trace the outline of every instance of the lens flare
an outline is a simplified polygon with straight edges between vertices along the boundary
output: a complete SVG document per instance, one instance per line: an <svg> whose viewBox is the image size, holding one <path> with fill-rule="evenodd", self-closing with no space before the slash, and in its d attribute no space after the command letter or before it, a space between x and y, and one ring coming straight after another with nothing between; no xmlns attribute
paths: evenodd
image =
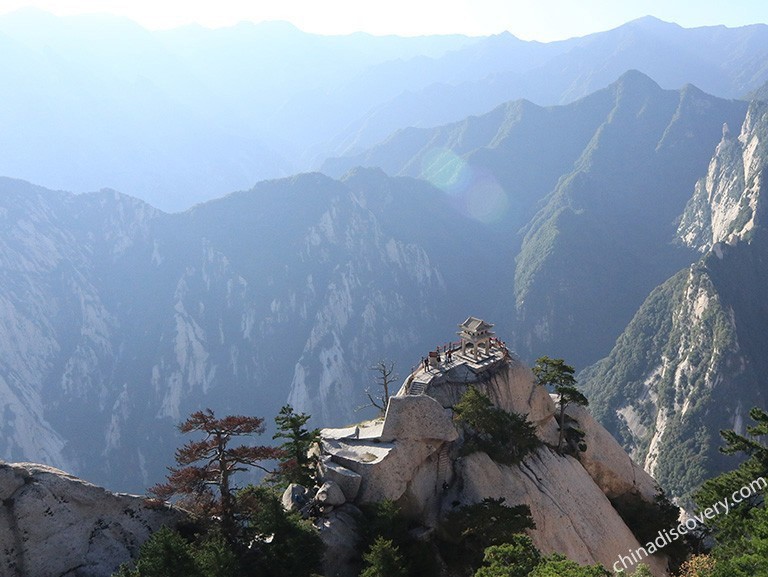
<svg viewBox="0 0 768 577"><path fill-rule="evenodd" d="M510 202L507 194L494 178L489 175L478 178L467 191L466 202L467 214L471 217L482 222L488 223L497 222L502 219L509 209Z"/></svg>
<svg viewBox="0 0 768 577"><path fill-rule="evenodd" d="M472 179L472 171L467 162L450 150L443 148L435 148L426 153L422 161L422 174L424 178L437 187L451 194L459 193L466 189Z"/></svg>
<svg viewBox="0 0 768 577"><path fill-rule="evenodd" d="M508 195L492 175L474 168L465 160L449 149L443 148L433 148L425 154L422 160L422 177L451 196L453 204L466 216L485 223L494 223L502 220L511 207Z"/></svg>

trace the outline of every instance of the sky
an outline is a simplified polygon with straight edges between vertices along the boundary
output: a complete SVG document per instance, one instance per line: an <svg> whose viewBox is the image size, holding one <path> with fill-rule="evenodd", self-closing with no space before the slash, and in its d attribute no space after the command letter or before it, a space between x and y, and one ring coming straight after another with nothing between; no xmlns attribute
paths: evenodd
<svg viewBox="0 0 768 577"><path fill-rule="evenodd" d="M127 17L150 29L164 29L194 23L213 28L233 25L241 21L286 20L305 31L322 34L345 34L360 31L376 34L396 34L405 36L458 33L470 35L486 35L507 31L524 40L552 41L611 29L631 20L648 15L689 27L721 24L732 27L756 23L768 23L768 2L763 0L540 0L0 0L0 15L29 5L60 15L91 13L107 13Z"/></svg>

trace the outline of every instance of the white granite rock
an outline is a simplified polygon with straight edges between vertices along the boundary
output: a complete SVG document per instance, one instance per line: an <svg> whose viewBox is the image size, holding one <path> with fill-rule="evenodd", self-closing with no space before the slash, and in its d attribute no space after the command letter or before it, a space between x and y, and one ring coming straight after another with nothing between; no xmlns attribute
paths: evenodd
<svg viewBox="0 0 768 577"><path fill-rule="evenodd" d="M475 375L467 369L462 376L457 369L452 369L445 377L435 378L426 393L434 398L444 407L451 407L458 403L470 384L490 398L494 405L507 411L525 415L533 423L539 425L547 421L554 415L555 406L545 388L536 384L531 370L518 359L514 357L507 361L499 362L483 376Z"/></svg>
<svg viewBox="0 0 768 577"><path fill-rule="evenodd" d="M308 497L306 488L298 484L292 483L286 488L281 497L281 501L283 508L287 511L299 510L306 504Z"/></svg>
<svg viewBox="0 0 768 577"><path fill-rule="evenodd" d="M338 506L342 505L346 502L346 498L339 485L332 481L326 480L318 491L315 497L323 506Z"/></svg>
<svg viewBox="0 0 768 577"><path fill-rule="evenodd" d="M325 546L323 562L323 574L327 577L356 577L360 571L356 562L359 557L357 547L360 541L361 532L356 519L363 518L360 510L352 505L346 503L320 519L319 524L320 536Z"/></svg>
<svg viewBox="0 0 768 577"><path fill-rule="evenodd" d="M411 396L407 395L400 397L390 397L383 427L380 436L381 441L386 442L396 439L401 440L414 440L434 439L446 441L452 441L458 439L458 433L452 421L452 412L444 407L433 398L425 395Z"/></svg>
<svg viewBox="0 0 768 577"><path fill-rule="evenodd" d="M338 471L351 471L359 476L359 492L343 491L348 501L360 504L388 499L396 501L406 515L431 529L438 525L442 514L451 509L456 501L466 504L479 502L486 497L504 497L508 505L528 504L537 527L531 534L535 544L545 553L560 552L582 564L604 563L609 569L620 555L641 547L608 498L636 495L648 501L655 497L658 488L652 478L634 464L615 439L580 406L567 409L586 435L587 450L577 459L558 455L546 446L529 456L518 466L499 465L481 451L456 460L455 441L461 442L448 407L453 407L470 383L488 396L496 407L527 416L544 442L557 444L556 404L543 386L536 385L530 369L513 357L490 359L482 366L462 365L445 373L433 375L428 387L420 395L404 395L391 398L380 436L352 434L347 430L323 438L326 479L339 477ZM665 575L666 558L648 559L651 569L657 577Z"/></svg>
<svg viewBox="0 0 768 577"><path fill-rule="evenodd" d="M0 577L107 577L117 570L120 564L128 562L137 555L139 548L152 532L163 525L174 526L184 517L180 511L152 506L142 497L112 493L51 467L26 463L12 464L0 463L0 494L3 498L0 509Z"/></svg>
<svg viewBox="0 0 768 577"><path fill-rule="evenodd" d="M548 448L542 448L518 466L506 466L497 464L484 453L475 453L460 460L458 464L463 484L460 500L464 503L476 503L485 498L504 498L507 505L527 504L537 527L529 533L535 545L545 554L558 552L581 564L601 563L610 569L620 554L624 554L641 546L604 494L577 460L571 457L558 455ZM649 557L644 561L657 577L666 575L666 559L662 557Z"/></svg>
<svg viewBox="0 0 768 577"><path fill-rule="evenodd" d="M652 477L633 461L612 435L594 419L585 407L574 405L566 407L566 414L578 422L578 429L584 430L587 450L579 454L578 458L593 480L610 499L632 493L637 494L647 501L652 503L660 488Z"/></svg>
<svg viewBox="0 0 768 577"><path fill-rule="evenodd" d="M321 462L321 474L323 479L327 481L333 481L339 486L345 497L345 500L351 502L355 500L359 491L362 479L359 474L336 463L327 458Z"/></svg>
<svg viewBox="0 0 768 577"><path fill-rule="evenodd" d="M385 499L396 500L402 496L413 478L418 467L441 446L443 442L430 440L428 441L398 441L394 443L356 442L331 441L322 443L324 448L330 455L332 459L343 466L356 472L362 477L360 489L356 499L358 503L378 502Z"/></svg>

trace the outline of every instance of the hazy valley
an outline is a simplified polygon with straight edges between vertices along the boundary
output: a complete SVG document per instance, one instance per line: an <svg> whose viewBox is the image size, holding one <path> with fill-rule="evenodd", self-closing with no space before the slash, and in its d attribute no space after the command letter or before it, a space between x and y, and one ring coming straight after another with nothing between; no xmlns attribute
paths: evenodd
<svg viewBox="0 0 768 577"><path fill-rule="evenodd" d="M647 17L610 31L553 43L524 42L508 34L486 37L323 36L307 34L285 23L247 24L214 30L192 26L156 33L115 17L58 17L24 10L0 17L0 101L0 387L0 459L46 463L112 489L140 493L162 479L181 440L176 425L199 408L271 418L287 403L312 417L313 427L340 427L375 416L365 399L378 361L393 361L399 386L432 350L455 338L456 326L469 315L494 323L494 331L528 367L544 354L574 365L596 421L591 427L619 462L610 434L671 497L687 499L703 482L741 462L720 453L720 429L746 430L751 407L765 407L768 232L765 227L768 145L768 25L687 29ZM428 445L421 467L436 468L449 451ZM618 511L622 507L587 462L587 472ZM606 553L590 551L583 562L606 562ZM567 475L544 458L541 468ZM13 470L18 478L46 473Z"/></svg>

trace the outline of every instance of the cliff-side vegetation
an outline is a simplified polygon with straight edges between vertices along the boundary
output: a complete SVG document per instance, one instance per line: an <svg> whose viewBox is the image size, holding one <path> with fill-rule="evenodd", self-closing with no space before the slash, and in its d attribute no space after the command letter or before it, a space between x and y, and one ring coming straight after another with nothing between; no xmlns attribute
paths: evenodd
<svg viewBox="0 0 768 577"><path fill-rule="evenodd" d="M464 425L465 435L464 450L466 454L476 451L484 451L495 461L502 464L512 464L520 462L542 444L536 433L535 428L523 415L508 412L493 405L491 400L474 387L470 386L459 402L453 407L457 421Z"/></svg>

